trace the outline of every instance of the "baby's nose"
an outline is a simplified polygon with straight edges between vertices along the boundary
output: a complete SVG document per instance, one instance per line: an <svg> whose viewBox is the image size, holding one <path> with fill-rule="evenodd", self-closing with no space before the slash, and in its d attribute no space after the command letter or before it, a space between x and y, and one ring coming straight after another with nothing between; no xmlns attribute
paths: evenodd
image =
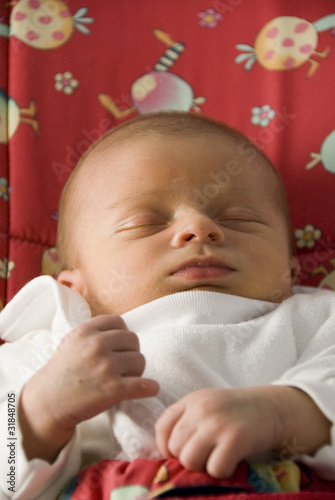
<svg viewBox="0 0 335 500"><path fill-rule="evenodd" d="M214 220L204 214L197 213L197 214L188 215L181 216L181 219L177 225L176 231L174 235L173 242L173 246L182 246L188 242L211 243L222 244L224 237L223 233L221 229Z"/></svg>

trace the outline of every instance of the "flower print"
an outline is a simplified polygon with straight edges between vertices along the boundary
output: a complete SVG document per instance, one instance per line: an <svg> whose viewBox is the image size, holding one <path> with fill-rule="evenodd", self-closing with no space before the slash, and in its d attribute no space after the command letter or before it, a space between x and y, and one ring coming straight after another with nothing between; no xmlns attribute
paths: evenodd
<svg viewBox="0 0 335 500"><path fill-rule="evenodd" d="M199 23L200 26L209 28L213 28L217 27L218 23L223 19L223 15L215 10L214 8L209 8L205 10L198 13Z"/></svg>
<svg viewBox="0 0 335 500"><path fill-rule="evenodd" d="M275 117L276 113L275 112L270 106L266 104L261 107L256 107L252 108L252 112L251 123L255 125L260 125L258 126L264 127L268 126L271 120Z"/></svg>
<svg viewBox="0 0 335 500"><path fill-rule="evenodd" d="M10 188L8 184L8 180L6 178L2 177L0 177L0 198L2 198L6 201L10 200L9 199Z"/></svg>
<svg viewBox="0 0 335 500"><path fill-rule="evenodd" d="M55 89L58 91L62 91L67 95L69 95L73 94L74 90L79 86L79 81L74 78L71 72L65 71L67 72L61 73L57 73L54 78L55 78Z"/></svg>
<svg viewBox="0 0 335 500"><path fill-rule="evenodd" d="M14 261L9 261L7 260L9 259L5 258L1 260L0 261L0 278L4 279L8 279L10 276L11 272L15 266L15 265Z"/></svg>
<svg viewBox="0 0 335 500"><path fill-rule="evenodd" d="M200 112L201 110L200 106L206 102L206 98L204 97L197 97L193 99L192 108L190 108L196 112Z"/></svg>
<svg viewBox="0 0 335 500"><path fill-rule="evenodd" d="M312 224L308 224L303 228L299 228L295 230L294 235L296 239L296 248L314 248L316 241L321 237L322 233L321 229L315 228Z"/></svg>

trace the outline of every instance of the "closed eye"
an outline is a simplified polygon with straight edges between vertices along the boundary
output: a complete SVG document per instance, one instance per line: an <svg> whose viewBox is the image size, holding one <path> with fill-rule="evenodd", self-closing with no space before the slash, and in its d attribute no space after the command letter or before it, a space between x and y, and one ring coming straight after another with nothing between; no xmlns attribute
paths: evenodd
<svg viewBox="0 0 335 500"><path fill-rule="evenodd" d="M163 219L150 217L136 217L127 220L121 223L115 231L115 233L123 232L128 231L134 231L151 234L159 231L163 229L167 226L167 222Z"/></svg>
<svg viewBox="0 0 335 500"><path fill-rule="evenodd" d="M248 215L230 216L225 217L219 217L215 220L218 224L231 229L239 230L244 231L251 230L256 227L254 226L266 224L264 219L259 218L261 217Z"/></svg>
<svg viewBox="0 0 335 500"><path fill-rule="evenodd" d="M253 220L254 219L238 218L227 218L223 219L217 219L217 223L221 224L232 223L261 223L261 221Z"/></svg>

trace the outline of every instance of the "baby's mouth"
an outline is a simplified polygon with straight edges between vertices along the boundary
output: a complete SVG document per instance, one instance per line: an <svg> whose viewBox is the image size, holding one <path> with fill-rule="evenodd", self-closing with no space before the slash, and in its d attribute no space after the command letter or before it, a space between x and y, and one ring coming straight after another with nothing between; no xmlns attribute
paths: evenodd
<svg viewBox="0 0 335 500"><path fill-rule="evenodd" d="M207 259L193 259L184 263L175 271L170 274L173 276L184 278L190 280L208 280L224 278L232 273L233 269L225 263L216 259L209 258Z"/></svg>

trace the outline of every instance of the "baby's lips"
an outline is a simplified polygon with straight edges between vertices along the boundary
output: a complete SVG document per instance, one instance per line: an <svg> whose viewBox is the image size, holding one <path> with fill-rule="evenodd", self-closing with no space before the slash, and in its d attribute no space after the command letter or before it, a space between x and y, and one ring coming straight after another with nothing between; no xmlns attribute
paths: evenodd
<svg viewBox="0 0 335 500"><path fill-rule="evenodd" d="M233 268L229 265L227 263L215 258L209 257L211 258L204 258L198 257L185 262L181 264L178 268L174 270L171 274L175 274L184 270L195 267L202 268L213 267L225 269L229 270L233 270Z"/></svg>

